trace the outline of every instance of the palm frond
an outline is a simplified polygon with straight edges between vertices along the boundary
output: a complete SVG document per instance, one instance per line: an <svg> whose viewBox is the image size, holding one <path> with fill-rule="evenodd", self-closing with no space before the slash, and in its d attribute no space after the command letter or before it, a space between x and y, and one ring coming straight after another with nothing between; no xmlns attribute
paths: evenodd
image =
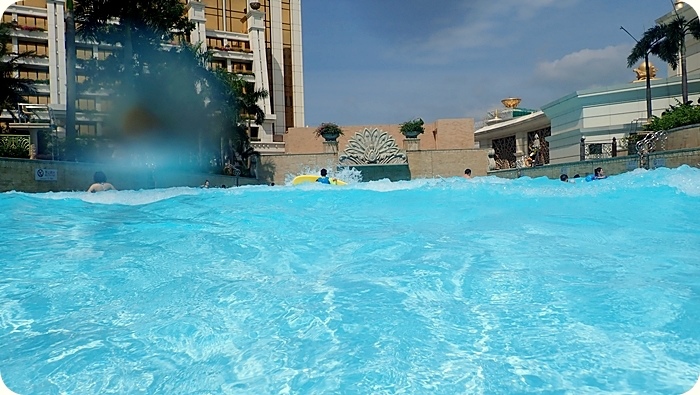
<svg viewBox="0 0 700 395"><path fill-rule="evenodd" d="M653 53L656 45L665 39L665 31L663 25L656 25L645 32L641 38L633 48L627 59L627 63L628 67L632 67L639 61L644 59L648 54Z"/></svg>

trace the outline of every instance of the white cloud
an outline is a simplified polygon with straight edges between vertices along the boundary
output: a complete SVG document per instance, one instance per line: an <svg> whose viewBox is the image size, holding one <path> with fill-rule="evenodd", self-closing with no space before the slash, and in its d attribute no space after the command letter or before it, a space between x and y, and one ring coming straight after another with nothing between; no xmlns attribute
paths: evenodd
<svg viewBox="0 0 700 395"><path fill-rule="evenodd" d="M623 82L633 79L633 74L626 66L626 59L630 50L629 45L620 45L610 46L600 49L584 49L566 55L559 59L548 62L542 62L537 65L534 72L535 79L540 83L564 84L577 90L597 86Z"/></svg>
<svg viewBox="0 0 700 395"><path fill-rule="evenodd" d="M513 42L519 40L516 33L509 27L513 22L513 15L521 23L525 20L533 19L545 8L556 8L561 9L571 7L577 4L579 0L502 0L486 2L482 5L471 7L455 7L452 12L463 14L461 23L445 27L436 31L427 38L421 38L421 42L413 42L390 55L408 56L414 61L422 63L442 63L450 60L450 54L458 53L465 55L479 48L505 48Z"/></svg>
<svg viewBox="0 0 700 395"><path fill-rule="evenodd" d="M544 8L552 8L565 9L576 5L580 0L529 0L525 1L513 0L511 1L507 1L509 8L513 10L513 13L521 19L531 19L537 16L538 13Z"/></svg>

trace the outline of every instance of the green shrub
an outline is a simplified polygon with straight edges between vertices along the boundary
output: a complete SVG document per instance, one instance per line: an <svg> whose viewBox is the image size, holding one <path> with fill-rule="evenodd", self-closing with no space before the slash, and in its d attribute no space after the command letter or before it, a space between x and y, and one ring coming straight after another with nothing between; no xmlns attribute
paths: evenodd
<svg viewBox="0 0 700 395"><path fill-rule="evenodd" d="M321 137L325 134L333 134L342 135L344 134L342 130L337 124L333 123L322 123L321 125L316 128L314 132L317 137Z"/></svg>
<svg viewBox="0 0 700 395"><path fill-rule="evenodd" d="M416 136L420 134L424 133L424 122L421 118L417 118L400 124L400 132L407 136Z"/></svg>
<svg viewBox="0 0 700 395"><path fill-rule="evenodd" d="M700 106L696 105L692 105L692 102L684 103L679 102L677 105L673 105L667 110L662 113L661 117L654 117L652 121L646 125L643 130L650 131L668 130L687 125L700 124Z"/></svg>
<svg viewBox="0 0 700 395"><path fill-rule="evenodd" d="M26 148L18 147L0 147L0 157L17 158L29 158L29 153Z"/></svg>

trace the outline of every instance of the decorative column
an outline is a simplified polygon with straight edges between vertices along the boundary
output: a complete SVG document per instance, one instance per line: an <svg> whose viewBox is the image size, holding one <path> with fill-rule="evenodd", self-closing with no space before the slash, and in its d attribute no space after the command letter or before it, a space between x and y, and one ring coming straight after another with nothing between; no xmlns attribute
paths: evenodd
<svg viewBox="0 0 700 395"><path fill-rule="evenodd" d="M301 4L301 0L290 0L291 31L292 49L291 47L292 57L292 74L293 94L292 103L293 107L294 121L294 125L287 125L287 127L303 127L305 124L305 116L303 62L302 27Z"/></svg>
<svg viewBox="0 0 700 395"><path fill-rule="evenodd" d="M338 153L338 142L336 141L324 141L323 143L324 149L324 153L337 155Z"/></svg>
<svg viewBox="0 0 700 395"><path fill-rule="evenodd" d="M194 22L195 26L191 33L191 44L201 44L200 50L205 53L207 49L206 30L205 4L199 0L189 0L188 3L189 8L188 13L188 19L193 22Z"/></svg>
<svg viewBox="0 0 700 395"><path fill-rule="evenodd" d="M265 39L265 34L264 13L259 11L260 5L260 1L251 0L246 18L248 25L248 33L251 49L253 52L253 71L255 78L255 89L264 89L269 91L270 87L267 65L267 55ZM260 100L258 105L265 113L266 121L263 125L259 125L259 137L262 142L273 142L273 131L270 126L276 121L276 115L272 113L270 94L265 98Z"/></svg>
<svg viewBox="0 0 700 395"><path fill-rule="evenodd" d="M29 149L30 159L34 160L36 159L38 143L38 130L36 129L31 129L30 132L30 147Z"/></svg>
<svg viewBox="0 0 700 395"><path fill-rule="evenodd" d="M274 113L280 115L273 132L275 134L283 135L287 128L285 116L286 112L285 77L285 65L284 48L282 26L283 16L282 1L273 1L269 3L270 16L269 20L270 24L270 31L272 67L270 94L274 99L273 105Z"/></svg>
<svg viewBox="0 0 700 395"><path fill-rule="evenodd" d="M66 94L67 85L66 70L65 31L65 0L47 0L47 13L49 66L50 96L50 103L54 105L60 104L63 109L67 103Z"/></svg>
<svg viewBox="0 0 700 395"><path fill-rule="evenodd" d="M488 158L488 167L489 171L497 170L497 166L495 160L495 151L493 148L489 148L487 152Z"/></svg>
<svg viewBox="0 0 700 395"><path fill-rule="evenodd" d="M418 138L405 138L403 141L404 150L409 151L419 151L420 149L420 139Z"/></svg>
<svg viewBox="0 0 700 395"><path fill-rule="evenodd" d="M521 157L528 155L528 139L527 132L517 132L515 137L516 141L516 152L515 154L516 158Z"/></svg>

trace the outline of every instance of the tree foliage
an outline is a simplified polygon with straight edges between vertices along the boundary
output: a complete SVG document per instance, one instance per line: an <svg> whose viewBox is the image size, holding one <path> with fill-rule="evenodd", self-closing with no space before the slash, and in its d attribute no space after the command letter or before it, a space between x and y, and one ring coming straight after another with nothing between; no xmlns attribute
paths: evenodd
<svg viewBox="0 0 700 395"><path fill-rule="evenodd" d="M689 125L700 124L700 106L696 105L692 105L692 102L681 103L679 102L675 105L671 105L670 108L662 113L661 117L654 117L652 121L644 127L645 130L650 131L655 131L668 130Z"/></svg>
<svg viewBox="0 0 700 395"><path fill-rule="evenodd" d="M267 90L255 89L254 84L244 80L239 76L219 69L212 71L216 78L212 84L212 111L221 118L223 125L222 137L227 140L228 156L229 162L240 165L251 155L257 154L250 145L251 122L260 125L265 121L265 112L258 104L259 100L265 99L268 95ZM243 128L241 124L246 124L247 130Z"/></svg>
<svg viewBox="0 0 700 395"><path fill-rule="evenodd" d="M688 96L687 77L687 71L685 66L686 44L685 42L686 36L691 35L696 39L700 39L700 23L697 17L689 20L677 14L669 23L662 23L648 29L634 47L627 59L628 63L628 67L631 67L638 61L645 58L645 55L649 53L657 56L663 61L667 63L674 69L681 67L683 101L687 101Z"/></svg>
<svg viewBox="0 0 700 395"><path fill-rule="evenodd" d="M177 145L179 152L196 150L201 162L203 154L207 163L212 155L234 157L233 153L218 155L222 152L235 150L241 153L249 150L248 138L241 124L242 120L251 119L258 123L263 123L265 115L256 102L268 95L266 91L258 90L235 75L219 70L210 70L211 53L202 51L200 46L187 44L186 39L194 25L186 18L186 6L178 0L142 0L124 1L102 0L75 0L75 17L78 25L77 32L82 38L112 45L113 53L103 59L93 59L80 62L87 79L81 89L109 92L114 104L106 129L113 137L148 143L160 151L165 146ZM177 36L182 44L173 44Z"/></svg>

